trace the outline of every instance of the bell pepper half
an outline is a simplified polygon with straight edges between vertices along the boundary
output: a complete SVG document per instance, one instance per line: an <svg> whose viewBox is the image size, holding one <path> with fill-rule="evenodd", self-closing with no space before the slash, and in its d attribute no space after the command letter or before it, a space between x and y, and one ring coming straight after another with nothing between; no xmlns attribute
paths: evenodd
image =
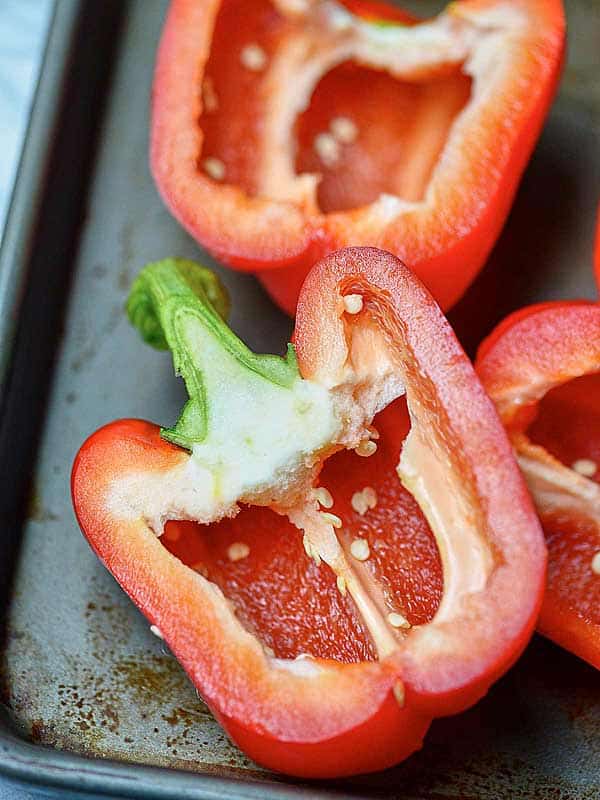
<svg viewBox="0 0 600 800"><path fill-rule="evenodd" d="M546 303L524 309L508 317L482 344L478 353L476 368L484 386L496 405L512 443L537 507L545 532L549 555L547 588L538 624L538 631L600 669L600 306L583 301Z"/></svg>
<svg viewBox="0 0 600 800"><path fill-rule="evenodd" d="M348 245L372 245L391 251L409 265L445 310L458 300L480 270L501 229L555 91L563 56L565 24L561 0L456 0L435 18L419 22L383 3L326 0L172 0L157 56L152 105L151 168L161 195L174 215L195 239L219 259L237 269L257 272L272 297L287 313L294 314L300 288L310 267L324 254Z"/></svg>
<svg viewBox="0 0 600 800"><path fill-rule="evenodd" d="M434 300L407 268L392 255L372 248L350 248L326 257L310 272L300 297L294 343L283 357L251 353L221 319L226 306L213 274L185 261L169 260L149 265L134 282L128 304L129 316L148 343L172 350L176 370L183 378L190 398L175 426L165 429L141 420L122 420L103 427L86 441L77 456L72 475L73 502L81 528L99 557L165 640L232 739L256 762L291 775L328 777L373 771L395 764L418 748L433 717L455 713L476 702L521 653L535 625L544 584L546 555L540 526L505 432L470 363Z"/></svg>

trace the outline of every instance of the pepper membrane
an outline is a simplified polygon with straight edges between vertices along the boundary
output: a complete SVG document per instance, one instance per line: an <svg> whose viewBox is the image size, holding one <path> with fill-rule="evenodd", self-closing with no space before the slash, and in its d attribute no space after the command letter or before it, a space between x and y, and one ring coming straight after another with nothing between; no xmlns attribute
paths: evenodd
<svg viewBox="0 0 600 800"><path fill-rule="evenodd" d="M294 343L285 357L254 355L233 335L215 308L221 291L212 274L187 262L171 260L148 266L134 284L127 309L146 341L172 350L176 371L183 376L190 397L177 423L167 430L137 419L114 422L92 435L79 451L72 473L73 502L82 530L105 565L164 638L233 740L258 763L289 774L314 777L340 776L390 767L419 747L432 718L460 711L475 702L521 653L536 622L545 575L545 550L539 524L503 429L468 360L435 302L407 268L392 255L370 248L349 248L326 258L311 271L300 298Z"/></svg>

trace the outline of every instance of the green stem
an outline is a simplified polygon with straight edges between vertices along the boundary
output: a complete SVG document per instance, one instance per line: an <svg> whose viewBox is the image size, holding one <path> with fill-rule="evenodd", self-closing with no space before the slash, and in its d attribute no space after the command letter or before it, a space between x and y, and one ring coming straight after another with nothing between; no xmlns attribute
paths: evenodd
<svg viewBox="0 0 600 800"><path fill-rule="evenodd" d="M169 441L191 450L195 444L203 442L209 433L210 409L233 385L240 387L252 377L254 387L257 381L288 389L300 377L293 348L290 344L286 357L255 354L232 332L223 319L227 315L229 304L225 290L216 276L209 270L184 259L166 259L145 267L133 284L127 303L127 314L146 342L157 348L172 350L175 373L183 377L189 397L177 423L170 429L162 429L161 435Z"/></svg>

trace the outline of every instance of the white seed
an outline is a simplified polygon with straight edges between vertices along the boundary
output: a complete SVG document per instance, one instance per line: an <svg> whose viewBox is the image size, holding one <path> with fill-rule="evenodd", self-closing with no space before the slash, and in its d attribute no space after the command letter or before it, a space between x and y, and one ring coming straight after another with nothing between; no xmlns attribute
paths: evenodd
<svg viewBox="0 0 600 800"><path fill-rule="evenodd" d="M318 156L325 166L332 167L339 161L340 153L339 145L336 139L329 133L318 133L313 142L313 147Z"/></svg>
<svg viewBox="0 0 600 800"><path fill-rule="evenodd" d="M344 309L347 313L352 314L357 314L362 310L363 306L363 299L362 295L358 294L350 294L346 295L342 298L343 302Z"/></svg>
<svg viewBox="0 0 600 800"><path fill-rule="evenodd" d="M342 522L340 518L336 515L329 512L322 512L321 514L323 519L334 527L338 529L342 527Z"/></svg>
<svg viewBox="0 0 600 800"><path fill-rule="evenodd" d="M164 637L162 633L159 628L155 625L151 625L150 628L151 633L155 635L157 637L162 640L164 640Z"/></svg>
<svg viewBox="0 0 600 800"><path fill-rule="evenodd" d="M597 551L593 557L591 563L591 568L594 573L600 575L600 551Z"/></svg>
<svg viewBox="0 0 600 800"><path fill-rule="evenodd" d="M246 543L242 542L235 542L230 545L227 550L227 555L230 561L235 562L241 560L245 558L249 555L250 551L249 547Z"/></svg>
<svg viewBox="0 0 600 800"><path fill-rule="evenodd" d="M351 499L351 505L354 510L361 515L364 515L368 510L376 507L377 503L377 495L375 491L372 487L368 486L362 490L354 493Z"/></svg>
<svg viewBox="0 0 600 800"><path fill-rule="evenodd" d="M377 504L377 493L372 486L364 486L366 487L359 492L354 492L350 501L350 504L357 514L364 515L370 508L374 508Z"/></svg>
<svg viewBox="0 0 600 800"><path fill-rule="evenodd" d="M362 491L358 491L353 494L351 500L351 505L354 511L363 516L368 510L368 505L363 495Z"/></svg>
<svg viewBox="0 0 600 800"><path fill-rule="evenodd" d="M217 181L223 180L225 176L225 166L222 161L214 157L209 157L203 160L202 165L205 172L213 179Z"/></svg>
<svg viewBox="0 0 600 800"><path fill-rule="evenodd" d="M368 457L372 455L376 452L377 448L377 444L370 440L362 440L359 444L355 449L356 454L362 457Z"/></svg>
<svg viewBox="0 0 600 800"><path fill-rule="evenodd" d="M251 43L244 46L240 53L240 61L243 67L249 70L256 72L262 71L267 66L267 55L263 48L256 43Z"/></svg>
<svg viewBox="0 0 600 800"><path fill-rule="evenodd" d="M390 625L395 628L411 628L410 624L406 618L397 612L392 612L388 614L387 618Z"/></svg>
<svg viewBox="0 0 600 800"><path fill-rule="evenodd" d="M315 657L312 654L304 652L299 654L295 657L296 662L297 661L302 660L314 660Z"/></svg>
<svg viewBox="0 0 600 800"><path fill-rule="evenodd" d="M319 487L314 490L314 495L317 501L322 507L326 508L330 508L333 506L334 502L333 498L330 492L324 487Z"/></svg>
<svg viewBox="0 0 600 800"><path fill-rule="evenodd" d="M332 119L330 123L330 130L336 140L342 143L347 144L354 142L358 135L358 128L352 119L344 116L340 116Z"/></svg>
<svg viewBox="0 0 600 800"><path fill-rule="evenodd" d="M210 113L219 109L219 102L212 78L208 76L206 76L203 81L202 86L202 97L204 110Z"/></svg>
<svg viewBox="0 0 600 800"><path fill-rule="evenodd" d="M405 692L403 683L399 681L394 684L393 691L394 696L400 707L403 707L405 702Z"/></svg>
<svg viewBox="0 0 600 800"><path fill-rule="evenodd" d="M377 503L377 494L375 490L370 486L366 486L362 491L364 497L370 509L376 508Z"/></svg>
<svg viewBox="0 0 600 800"><path fill-rule="evenodd" d="M352 541L350 548L351 555L358 561L366 561L370 555L370 550L368 540L361 538L357 538Z"/></svg>
<svg viewBox="0 0 600 800"><path fill-rule="evenodd" d="M337 588L342 596L345 596L347 591L347 586L345 577L338 575L336 579Z"/></svg>
<svg viewBox="0 0 600 800"><path fill-rule="evenodd" d="M597 463L590 459L582 458L573 462L571 468L579 474L586 477L592 477L596 474L598 467Z"/></svg>
<svg viewBox="0 0 600 800"><path fill-rule="evenodd" d="M372 426L367 426L367 429L369 433L370 438L374 440L378 440L380 439L380 435L377 429Z"/></svg>

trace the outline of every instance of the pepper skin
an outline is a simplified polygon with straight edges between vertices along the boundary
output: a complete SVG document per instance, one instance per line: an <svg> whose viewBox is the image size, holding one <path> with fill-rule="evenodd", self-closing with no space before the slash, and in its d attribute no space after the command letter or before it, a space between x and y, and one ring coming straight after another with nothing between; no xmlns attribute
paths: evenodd
<svg viewBox="0 0 600 800"><path fill-rule="evenodd" d="M388 250L406 262L446 310L460 298L480 270L500 232L554 94L563 58L565 23L561 0L457 0L436 18L419 23L381 3L316 0L302 4L286 0L172 0L158 52L153 93L151 133L151 169L164 202L189 233L214 256L235 269L256 272L277 304L293 316L300 288L311 265L325 254L348 245L371 245Z"/></svg>
<svg viewBox="0 0 600 800"><path fill-rule="evenodd" d="M600 669L600 564L595 568L594 557L600 550L600 466L600 306L583 301L546 303L524 309L510 316L482 343L475 366L484 386L497 407L531 491L544 529L549 553L548 581L537 630Z"/></svg>
<svg viewBox="0 0 600 800"><path fill-rule="evenodd" d="M129 304L130 316L148 342L170 347L191 396L177 425L165 431L146 421L126 420L111 423L90 436L76 457L72 476L73 503L81 528L95 552L167 643L232 739L255 761L274 770L305 777L332 777L379 770L399 762L419 748L432 718L458 712L475 703L521 654L535 626L545 580L546 553L539 523L504 430L469 361L431 295L396 257L372 248L350 248L326 257L311 271L300 296L294 344L285 359L251 355L217 316L199 279L192 288L192 266L175 261L150 265L136 281ZM272 474L252 482L267 458ZM321 438L318 429L330 417L333 433ZM278 423L289 410L289 432ZM236 410L220 419L226 403ZM205 441L214 441L216 450L203 450ZM227 498L238 480L245 486Z"/></svg>

